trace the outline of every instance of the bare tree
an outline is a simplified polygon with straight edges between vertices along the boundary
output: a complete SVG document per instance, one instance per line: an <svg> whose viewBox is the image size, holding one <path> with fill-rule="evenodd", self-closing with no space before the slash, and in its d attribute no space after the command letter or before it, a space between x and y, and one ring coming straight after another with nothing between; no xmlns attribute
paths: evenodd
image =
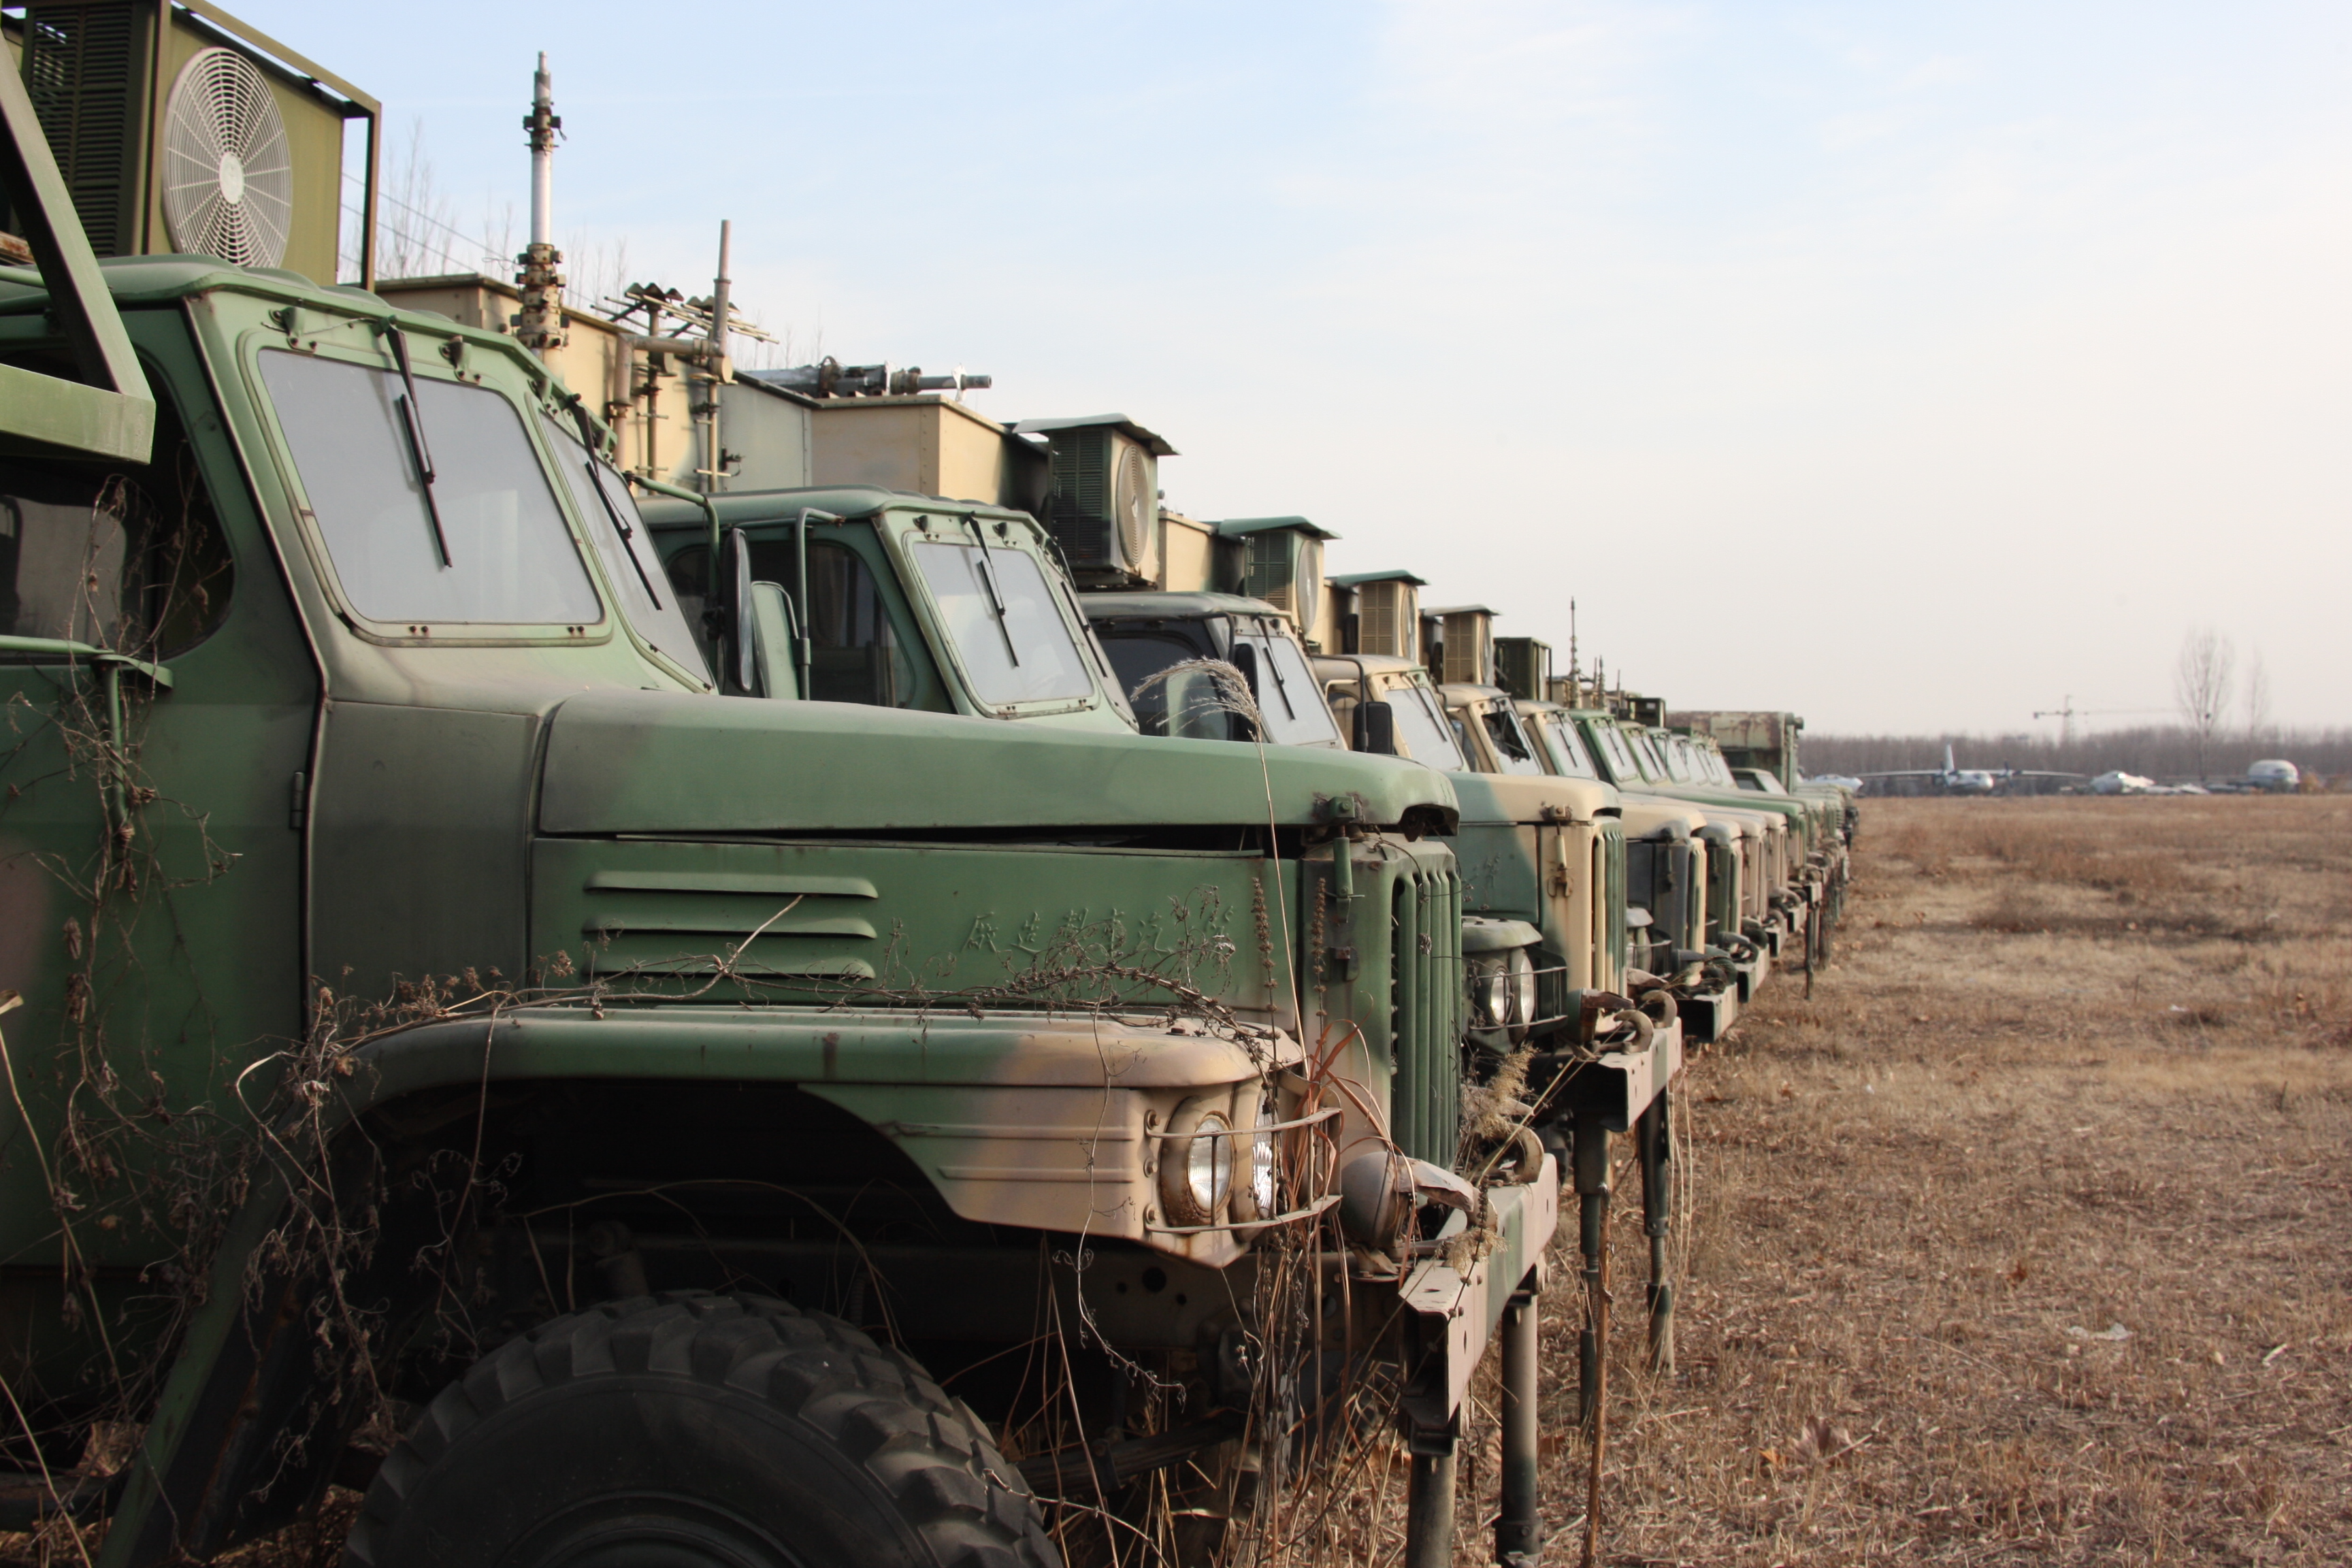
<svg viewBox="0 0 2352 1568"><path fill-rule="evenodd" d="M2210 742L2223 723L2231 704L2234 650L2230 641L2209 626L2189 632L2183 639L2175 671L2175 700L2197 743L2199 775L2201 782L2208 774Z"/></svg>
<svg viewBox="0 0 2352 1568"><path fill-rule="evenodd" d="M2248 741L2259 746L2267 741L2273 728L2271 690L2264 660L2258 651L2253 657L2245 682L2246 731Z"/></svg>

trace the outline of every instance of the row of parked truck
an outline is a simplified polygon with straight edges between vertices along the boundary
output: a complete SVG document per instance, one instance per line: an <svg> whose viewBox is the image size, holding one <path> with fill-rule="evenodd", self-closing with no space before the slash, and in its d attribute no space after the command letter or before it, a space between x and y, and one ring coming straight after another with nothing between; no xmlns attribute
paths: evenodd
<svg viewBox="0 0 2352 1568"><path fill-rule="evenodd" d="M1684 711L1597 688L1475 605L1423 611L1412 573L1322 574L1327 529L1295 516L1201 522L1160 506L1160 438L1123 416L993 425L932 393L760 391L814 420L864 421L863 460L919 471L944 424L995 445L989 495L847 483L689 491L621 464L620 408L572 387L508 333L283 272L184 255L95 259L16 77L0 72L9 202L37 264L0 270L0 895L3 1527L71 1531L104 1516L104 1562L199 1560L312 1514L336 1484L364 1493L345 1552L352 1563L1042 1563L1146 1553L1213 1561L1348 1454L1399 1433L1411 1453L1407 1560L1448 1561L1466 1390L1493 1347L1505 1404L1497 1562L1541 1552L1538 1379L1601 1387L1603 1251L1614 1164L1629 1139L1642 1186L1651 1355L1672 1363L1670 1102L1685 1052L1723 1036L1767 977L1823 955L1844 885L1853 801L1800 778L1792 715ZM1576 1366L1541 1365L1541 1302L1583 1323ZM1547 1277L1562 1203L1571 1206L1579 1280Z"/></svg>

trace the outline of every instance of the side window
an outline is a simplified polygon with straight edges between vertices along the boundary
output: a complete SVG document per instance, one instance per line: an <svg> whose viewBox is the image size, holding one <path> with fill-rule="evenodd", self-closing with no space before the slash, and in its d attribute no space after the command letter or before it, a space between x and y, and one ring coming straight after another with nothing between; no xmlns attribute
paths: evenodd
<svg viewBox="0 0 2352 1568"><path fill-rule="evenodd" d="M77 642L153 659L166 659L194 646L218 626L228 607L234 575L231 562L190 443L160 380L150 374L159 399L152 459L146 466L11 457L0 468L0 635ZM14 362L48 373L50 367L29 357Z"/></svg>
<svg viewBox="0 0 2352 1568"><path fill-rule="evenodd" d="M647 643L708 681L710 675L697 636L675 591L663 584L661 569L649 535L625 481L611 468L591 456L587 448L558 421L542 416L541 427L575 503L583 530L597 551L625 617Z"/></svg>
<svg viewBox="0 0 2352 1568"><path fill-rule="evenodd" d="M807 634L812 643L810 699L897 708L914 705L917 693L916 673L896 633L880 586L866 562L851 547L835 541L813 539L807 544ZM793 544L788 540L753 542L751 553L753 578L792 587L796 575Z"/></svg>
<svg viewBox="0 0 2352 1568"><path fill-rule="evenodd" d="M1481 718L1506 772L1516 774L1541 774L1544 771L1517 720L1515 712L1507 709L1491 708L1482 713Z"/></svg>
<svg viewBox="0 0 2352 1568"><path fill-rule="evenodd" d="M808 543L811 700L902 708L942 709L922 650L898 637L883 585L856 550L837 542L812 538ZM695 545L679 550L667 563L667 574L681 607L699 637L709 580L708 546ZM791 540L753 540L751 548L751 577L793 590L797 571Z"/></svg>

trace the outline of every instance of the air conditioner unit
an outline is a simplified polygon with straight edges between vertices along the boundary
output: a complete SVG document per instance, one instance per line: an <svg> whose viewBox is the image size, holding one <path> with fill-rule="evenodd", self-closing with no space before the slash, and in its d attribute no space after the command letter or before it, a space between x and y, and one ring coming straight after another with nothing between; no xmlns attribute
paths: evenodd
<svg viewBox="0 0 2352 1568"><path fill-rule="evenodd" d="M1434 631L1433 640L1443 650L1433 658L1432 676L1443 684L1494 685L1493 626L1496 612L1483 605L1437 607L1423 612L1423 619Z"/></svg>
<svg viewBox="0 0 2352 1568"><path fill-rule="evenodd" d="M1415 658L1418 654L1420 616L1416 585L1402 577L1364 583L1357 586L1358 651L1365 654Z"/></svg>
<svg viewBox="0 0 2352 1568"><path fill-rule="evenodd" d="M1535 637L1496 637L1493 643L1496 669L1494 682L1518 700L1545 700L1553 683L1551 673L1551 647Z"/></svg>
<svg viewBox="0 0 2352 1568"><path fill-rule="evenodd" d="M1157 459L1175 453L1167 441L1118 414L1080 419L1021 421L1012 427L1020 434L1043 434L1050 448L1049 486L1044 520L1080 583L1092 586L1129 586L1158 583L1161 573Z"/></svg>
<svg viewBox="0 0 2352 1568"><path fill-rule="evenodd" d="M1324 634L1319 624L1324 609L1323 542L1338 536L1300 516L1225 520L1215 525L1222 538L1236 542L1245 549L1238 592L1266 602L1293 617L1302 641L1319 641Z"/></svg>
<svg viewBox="0 0 2352 1568"><path fill-rule="evenodd" d="M287 268L330 284L338 279L342 227L345 121L364 119L370 138L368 184L351 199L362 215L354 272L373 251L375 100L210 7L205 17L155 0L33 0L26 8L21 37L23 79L93 248L100 256L175 253L205 255L240 265Z"/></svg>

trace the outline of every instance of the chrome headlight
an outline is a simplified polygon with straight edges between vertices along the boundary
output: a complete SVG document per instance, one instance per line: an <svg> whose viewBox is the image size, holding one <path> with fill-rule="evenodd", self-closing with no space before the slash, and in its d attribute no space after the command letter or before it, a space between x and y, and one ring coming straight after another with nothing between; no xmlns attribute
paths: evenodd
<svg viewBox="0 0 2352 1568"><path fill-rule="evenodd" d="M1514 1039L1523 1039L1531 1025L1538 1019L1538 992L1537 967L1532 957L1525 949L1513 951L1509 957L1509 981L1513 1005L1512 1023L1517 1031Z"/></svg>
<svg viewBox="0 0 2352 1568"><path fill-rule="evenodd" d="M1470 994L1473 1026L1485 1031L1506 1027L1509 1016L1511 994L1507 963L1499 961L1478 961L1471 968Z"/></svg>
<svg viewBox="0 0 2352 1568"><path fill-rule="evenodd" d="M1214 1224L1218 1210L1224 1205L1232 1185L1234 1157L1231 1119L1223 1110L1212 1108L1204 1099L1195 1097L1180 1105L1170 1120L1170 1137L1165 1141L1160 1166L1160 1192L1171 1223L1181 1226Z"/></svg>
<svg viewBox="0 0 2352 1568"><path fill-rule="evenodd" d="M1280 1213L1277 1173L1278 1153L1276 1136L1257 1131L1280 1121L1274 1098L1265 1095L1257 1101L1255 1116L1247 1119L1234 1140L1224 1141L1240 1144L1235 1158L1237 1181L1233 1194L1234 1217L1246 1222L1269 1218Z"/></svg>
<svg viewBox="0 0 2352 1568"><path fill-rule="evenodd" d="M1535 962L1525 947L1473 958L1468 964L1470 1024L1473 1034L1488 1037L1479 1042L1490 1047L1523 1042L1538 1015L1538 984Z"/></svg>

